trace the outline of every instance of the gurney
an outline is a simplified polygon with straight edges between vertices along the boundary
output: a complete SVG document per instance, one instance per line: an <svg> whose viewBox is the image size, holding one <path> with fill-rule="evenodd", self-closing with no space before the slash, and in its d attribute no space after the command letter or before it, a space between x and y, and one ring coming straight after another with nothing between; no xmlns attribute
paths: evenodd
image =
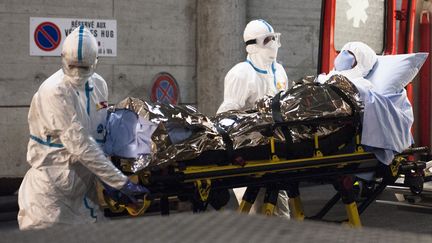
<svg viewBox="0 0 432 243"><path fill-rule="evenodd" d="M203 150L191 157L179 150L175 150L174 163L161 163L161 161L168 161L167 156L175 147L161 155L158 160L150 160L147 156L132 162L127 159L113 156L112 161L125 173L129 174L150 190L151 194L143 198L141 207L133 207L121 198L110 198L105 195L105 201L112 212L127 210L129 215L143 215L152 202L159 201L161 214L169 214L169 198L174 197L192 202L194 211L204 211L209 204L216 209L222 208L229 200L228 188L248 187L238 211L248 212L256 197L259 188L267 188L263 213L269 215L273 214L279 190L286 190L290 199L290 205L293 217L300 220L305 218L300 197L299 183L309 181L333 184L338 192L323 208L318 214L308 217L314 219L322 219L332 206L341 199L346 206L349 223L354 226L361 226L359 216L387 185L392 184L400 174L413 177L421 175L424 163L411 157L415 154L427 152L427 148L412 148L396 156L390 166L380 163L372 153L365 152L361 144L360 105L356 105L355 94L348 96L332 86L325 89L333 91L340 99L331 101L337 104L335 112L340 112L340 107L345 107L346 114L334 116L323 116L315 118L289 120L275 109L278 99L273 99L265 108L271 107L272 123L261 122L262 127L258 127L260 143L255 146L235 147L236 141L227 131L218 127L207 132L213 136L209 141L215 147L223 148L218 150ZM364 201L357 207L353 186L356 175L361 173L374 173L377 181ZM300 129L308 130L308 138L296 143ZM248 130L248 134L255 134L256 130ZM247 120L251 117L246 114L241 114ZM266 121L266 116L260 116L261 121ZM144 164L146 169L136 169ZM252 120L256 122L257 118L252 115ZM324 133L331 129L330 135ZM166 135L159 137L166 139ZM343 90L349 90L348 86Z"/></svg>
<svg viewBox="0 0 432 243"><path fill-rule="evenodd" d="M190 200L194 206L194 211L203 211L209 202L216 209L222 208L229 198L227 188L248 187L238 211L248 212L256 197L259 188L263 187L267 189L263 214L272 215L279 190L287 190L290 200L290 207L294 218L301 220L305 218L301 203L299 187L300 182L322 182L334 184L338 192L323 208L319 213L308 218L321 220L325 215L341 198L346 206L349 221L351 225L357 226L361 225L359 216L376 198L388 185L392 185L401 174L407 177L416 177L421 176L421 172L424 167L424 162L409 160L409 155L427 152L427 148L413 148L397 156L392 165L386 167L378 161L372 153L363 152L359 145L356 150L350 153L329 156L321 155L301 159L287 160L274 155L267 160L253 161L245 161L243 165L222 165L194 166L183 168L171 168L167 171L157 171L138 174L138 181L147 187L152 193L149 198L144 198L142 208L134 208L105 198L108 205L114 213L127 209L129 214L135 216L142 215L149 206L151 201L159 199L161 214L169 214L168 198L177 197L183 200ZM355 173L376 172L376 177L380 179L366 198L357 208L353 186ZM418 188L418 184L405 184L406 188ZM316 148L319 155L319 144Z"/></svg>

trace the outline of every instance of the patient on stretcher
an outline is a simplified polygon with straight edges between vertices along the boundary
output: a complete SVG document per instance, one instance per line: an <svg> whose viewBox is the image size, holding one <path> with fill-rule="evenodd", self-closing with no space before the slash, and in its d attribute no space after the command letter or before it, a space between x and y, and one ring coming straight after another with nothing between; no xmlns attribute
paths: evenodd
<svg viewBox="0 0 432 243"><path fill-rule="evenodd" d="M359 92L364 106L362 128L362 143L367 151L373 152L380 161L387 165L391 163L395 154L400 153L409 147L413 144L413 139L410 131L414 120L413 111L404 88L415 76L427 57L427 53L420 53L390 56L383 56L377 57L375 53L370 47L363 43L359 42L349 42L342 48L341 52L335 60L335 68L327 75L320 75L316 81L322 83L330 76L337 74L345 76L355 85Z"/></svg>
<svg viewBox="0 0 432 243"><path fill-rule="evenodd" d="M299 83L289 90L278 94L274 97L266 97L258 101L253 110L243 111L229 111L212 118L206 117L191 106L175 106L157 103L153 104L134 98L127 98L114 107L108 118L105 150L108 155L129 159L132 172L144 169L174 165L182 166L193 165L240 163L245 160L269 159L270 155L269 146L269 138L274 137L276 141L276 153L281 157L287 158L310 157L314 152L314 138L318 138L322 152L326 155L336 153L345 145L353 142L355 135L361 133L362 144L375 154L380 161L386 164L390 163L394 155L409 147L412 142L410 130L413 121L412 108L403 89L383 94L377 92L375 84L368 79L375 71L370 71L376 66L377 56L367 45L358 42L346 43L342 51L345 56L335 70L326 75L321 75L313 82ZM349 118L350 122L341 122L343 118ZM321 119L327 122L315 123Z"/></svg>

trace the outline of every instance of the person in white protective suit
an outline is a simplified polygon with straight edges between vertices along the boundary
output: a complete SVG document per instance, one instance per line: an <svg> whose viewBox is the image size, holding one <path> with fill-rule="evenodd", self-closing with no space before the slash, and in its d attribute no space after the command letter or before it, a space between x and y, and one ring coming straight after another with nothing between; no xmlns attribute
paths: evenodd
<svg viewBox="0 0 432 243"><path fill-rule="evenodd" d="M363 119L362 126L362 143L367 151L374 153L378 160L387 165L391 163L396 153L400 153L409 147L413 142L411 131L411 127L414 121L413 110L406 93L405 89L399 92L387 94L380 94L374 91L374 84L367 79L368 75L372 70L378 59L375 52L367 45L361 42L348 42L342 47L341 51L334 61L334 69L327 75L319 75L316 81L323 83L334 74L338 74L346 76L356 87L359 91L360 97L364 103Z"/></svg>
<svg viewBox="0 0 432 243"><path fill-rule="evenodd" d="M257 100L267 95L273 96L279 92L288 89L288 78L283 66L276 61L278 50L280 46L280 33L275 33L273 27L263 19L250 21L245 28L243 38L246 45L247 56L246 61L236 64L227 74L224 81L224 99L217 112L219 113L231 110L246 110L252 108ZM278 198L276 214L282 216L289 217L288 197L285 191L281 191ZM264 196L264 190L261 189L253 207L250 212L260 212ZM238 201L241 201L245 188L233 189Z"/></svg>
<svg viewBox="0 0 432 243"><path fill-rule="evenodd" d="M317 81L323 83L328 80L328 78L335 74L340 74L346 77L356 86L360 93L363 100L366 93L365 92L374 88L373 84L369 80L365 79L374 66L377 61L377 57L375 52L367 45L361 42L347 42L343 47L340 52L336 57L334 61L334 69L327 74L328 75L323 74L319 75Z"/></svg>
<svg viewBox="0 0 432 243"><path fill-rule="evenodd" d="M245 61L237 64L229 71L225 77L224 84L224 99L217 112L218 113L230 110L244 110L252 108L257 100L267 95L274 96L277 92L288 89L288 78L283 66L276 61L278 50L280 46L280 33L275 33L271 25L264 20L252 20L247 25L244 31L243 38L246 45L247 57Z"/></svg>
<svg viewBox="0 0 432 243"><path fill-rule="evenodd" d="M70 33L64 41L62 51L62 68L55 73L42 84L32 99L28 116L30 135L28 146L27 160L31 167L25 176L19 190L18 200L19 204L18 222L20 230L31 229L41 229L57 224L78 224L96 221L95 201L96 197L94 186L96 176L105 184L131 197L138 194L148 193L147 189L139 185L134 184L114 166L104 154L101 148L104 137L108 94L107 85L103 78L94 72L96 67L98 48L97 41L88 29L81 26Z"/></svg>

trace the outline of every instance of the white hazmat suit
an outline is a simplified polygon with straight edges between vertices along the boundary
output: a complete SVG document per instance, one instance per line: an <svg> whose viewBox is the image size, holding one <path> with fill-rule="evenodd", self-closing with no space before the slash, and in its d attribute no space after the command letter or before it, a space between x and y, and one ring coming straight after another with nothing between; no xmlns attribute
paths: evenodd
<svg viewBox="0 0 432 243"><path fill-rule="evenodd" d="M95 175L108 185L116 189L120 189L129 182L126 176L121 173L106 157L100 147L104 137L108 94L107 85L103 78L94 72L97 60L97 54L98 48L96 40L87 28L80 26L67 36L64 42L62 52L62 69L55 73L42 84L32 100L28 116L30 139L28 145L27 160L31 167L25 176L19 190L19 208L18 221L20 229L39 229L48 227L54 224L77 224L95 221L95 211L92 207L93 203L89 198L94 199L94 189Z"/></svg>
<svg viewBox="0 0 432 243"><path fill-rule="evenodd" d="M224 81L224 100L217 112L218 113L230 110L244 110L252 108L257 100L267 95L274 96L277 92L288 89L288 78L283 66L276 61L278 49L280 46L279 38L280 34L274 32L273 28L264 20L254 20L248 23L244 31L243 39L247 45L246 50L248 54L246 61L239 63L232 68L227 74Z"/></svg>
<svg viewBox="0 0 432 243"><path fill-rule="evenodd" d="M260 19L258 20L253 20L247 24L244 31L243 38L246 44L247 58L245 62L237 63L227 74L224 81L224 100L216 113L219 113L231 110L246 110L252 108L257 100L267 95L273 96L279 92L288 88L288 78L283 66L276 61L278 50L280 46L280 33L275 33L271 25L264 20ZM280 191L277 204L276 214L282 216L289 218L288 196L285 191ZM264 197L264 190L261 189L253 206L250 212L260 212ZM246 188L239 188L233 191L240 202Z"/></svg>

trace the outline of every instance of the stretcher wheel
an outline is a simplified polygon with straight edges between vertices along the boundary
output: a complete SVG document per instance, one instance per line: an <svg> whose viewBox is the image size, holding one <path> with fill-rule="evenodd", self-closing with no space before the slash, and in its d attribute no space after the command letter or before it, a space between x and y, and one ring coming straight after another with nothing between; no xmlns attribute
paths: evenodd
<svg viewBox="0 0 432 243"><path fill-rule="evenodd" d="M209 201L210 205L215 209L218 210L225 206L228 202L230 198L230 195L228 189L221 189L219 190L215 190L211 191L211 197Z"/></svg>
<svg viewBox="0 0 432 243"><path fill-rule="evenodd" d="M410 186L410 191L415 195L420 195L423 190L423 185L424 181L422 177L417 177L416 182L416 183Z"/></svg>
<svg viewBox="0 0 432 243"><path fill-rule="evenodd" d="M423 190L424 178L421 176L407 176L405 179L405 185L409 186L409 188L412 194L417 195L421 194L421 193Z"/></svg>

